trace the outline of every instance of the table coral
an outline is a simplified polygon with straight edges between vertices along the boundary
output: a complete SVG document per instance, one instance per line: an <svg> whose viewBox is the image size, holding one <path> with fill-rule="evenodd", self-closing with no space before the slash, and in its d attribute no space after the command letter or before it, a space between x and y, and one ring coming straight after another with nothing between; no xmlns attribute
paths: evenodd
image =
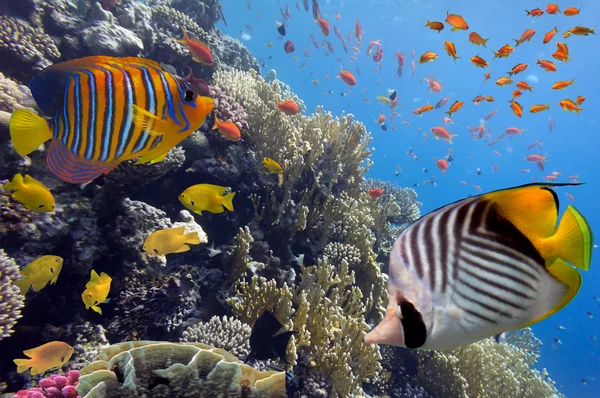
<svg viewBox="0 0 600 398"><path fill-rule="evenodd" d="M25 298L21 294L19 288L13 283L21 278L19 271L19 267L14 260L7 256L1 248L0 251L0 340L9 336L13 333L13 328L17 322L21 317L21 309L23 308Z"/></svg>

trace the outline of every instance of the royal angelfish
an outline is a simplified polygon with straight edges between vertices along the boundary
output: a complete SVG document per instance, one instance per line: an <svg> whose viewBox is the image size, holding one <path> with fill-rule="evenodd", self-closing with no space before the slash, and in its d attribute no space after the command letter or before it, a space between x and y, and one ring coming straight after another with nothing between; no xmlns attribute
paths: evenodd
<svg viewBox="0 0 600 398"><path fill-rule="evenodd" d="M36 103L48 118L47 120L27 110L13 111L10 122L10 133L14 148L22 156L28 155L46 141L51 140L46 162L50 171L65 181L78 184L88 182L103 174L107 173L123 161L138 158L138 164L163 160L168 151L199 128L213 108L212 98L198 96L187 82L164 71L158 63L147 59L132 57L119 58L100 56L92 56L51 65L32 78L30 88Z"/></svg>
<svg viewBox="0 0 600 398"><path fill-rule="evenodd" d="M552 187L572 184L531 184L497 191L455 202L426 215L402 231L393 246L390 259L388 288L389 300L387 313L383 321L365 337L366 342L425 349L452 349L504 332L527 327L552 315L568 304L580 289L581 275L572 265L583 270L589 269L593 244L591 231L584 217L571 204L567 207L557 227L559 208L558 198Z"/></svg>

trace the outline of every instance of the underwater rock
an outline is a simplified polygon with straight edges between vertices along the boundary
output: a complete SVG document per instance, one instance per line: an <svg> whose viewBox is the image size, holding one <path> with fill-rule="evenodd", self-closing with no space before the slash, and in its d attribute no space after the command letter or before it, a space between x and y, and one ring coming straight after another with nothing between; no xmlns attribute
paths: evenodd
<svg viewBox="0 0 600 398"><path fill-rule="evenodd" d="M277 78L277 74L275 69L270 69L267 73L264 79L266 80L264 81L270 84Z"/></svg>
<svg viewBox="0 0 600 398"><path fill-rule="evenodd" d="M21 278L19 271L19 267L14 260L9 257L5 254L4 250L0 249L0 340L9 336L13 333L13 328L17 322L21 317L21 309L23 309L25 297L20 293L20 289L13 283Z"/></svg>

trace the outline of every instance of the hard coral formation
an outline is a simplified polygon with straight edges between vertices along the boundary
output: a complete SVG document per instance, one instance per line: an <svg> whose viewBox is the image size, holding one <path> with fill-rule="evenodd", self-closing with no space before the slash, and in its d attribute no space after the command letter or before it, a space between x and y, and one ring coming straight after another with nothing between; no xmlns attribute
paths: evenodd
<svg viewBox="0 0 600 398"><path fill-rule="evenodd" d="M171 0L170 5L175 9L190 17L194 21L205 30L209 31L213 29L215 24L220 18L220 14L218 9L219 5L219 0Z"/></svg>
<svg viewBox="0 0 600 398"><path fill-rule="evenodd" d="M5 254L4 250L0 249L0 340L9 336L13 333L13 328L17 322L21 317L21 309L23 308L25 298L20 292L19 288L13 283L21 279L19 272L19 267L14 260L9 257Z"/></svg>
<svg viewBox="0 0 600 398"><path fill-rule="evenodd" d="M242 363L239 359L224 350L201 344L142 341L135 341L110 346L99 355L96 361L81 370L77 391L83 398L106 397L114 398L136 396L144 396L176 398L205 396L218 397L257 397L282 398L286 396L285 373L273 371L262 372Z"/></svg>
<svg viewBox="0 0 600 398"><path fill-rule="evenodd" d="M250 353L249 339L251 332L250 326L235 318L226 316L222 317L214 316L207 322L200 322L195 325L188 327L183 333L181 341L193 343L197 342L213 346L217 348L221 348L240 358L244 358Z"/></svg>
<svg viewBox="0 0 600 398"><path fill-rule="evenodd" d="M61 55L52 38L45 33L43 29L38 26L33 26L21 19L12 17L5 15L0 15L0 48L3 54L15 57L21 62L28 64L35 64L38 69L48 66L54 61L58 60Z"/></svg>
<svg viewBox="0 0 600 398"><path fill-rule="evenodd" d="M21 85L9 78L5 77L5 75L0 72L0 110L10 113L17 109L27 108L31 110L37 107L31 95L29 88L23 85Z"/></svg>
<svg viewBox="0 0 600 398"><path fill-rule="evenodd" d="M224 90L217 86L210 86L214 102L215 114L220 120L234 123L240 130L247 129L248 125L246 121L247 115L243 107L233 98L228 95Z"/></svg>

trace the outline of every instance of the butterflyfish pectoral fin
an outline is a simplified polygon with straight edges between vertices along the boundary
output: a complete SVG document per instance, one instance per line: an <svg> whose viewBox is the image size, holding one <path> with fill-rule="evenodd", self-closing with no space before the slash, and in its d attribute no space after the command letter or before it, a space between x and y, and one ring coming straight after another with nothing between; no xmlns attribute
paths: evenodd
<svg viewBox="0 0 600 398"><path fill-rule="evenodd" d="M522 327L527 327L539 322L551 316L563 308L575 297L581 286L581 275L577 270L562 259L557 259L547 267L548 272L558 281L562 284L566 286L566 290L563 296L553 307Z"/></svg>
<svg viewBox="0 0 600 398"><path fill-rule="evenodd" d="M46 120L32 112L24 109L20 109L13 112L10 119L9 127L12 144L17 153L22 156L26 156L38 148L42 144L52 138L52 133Z"/></svg>

